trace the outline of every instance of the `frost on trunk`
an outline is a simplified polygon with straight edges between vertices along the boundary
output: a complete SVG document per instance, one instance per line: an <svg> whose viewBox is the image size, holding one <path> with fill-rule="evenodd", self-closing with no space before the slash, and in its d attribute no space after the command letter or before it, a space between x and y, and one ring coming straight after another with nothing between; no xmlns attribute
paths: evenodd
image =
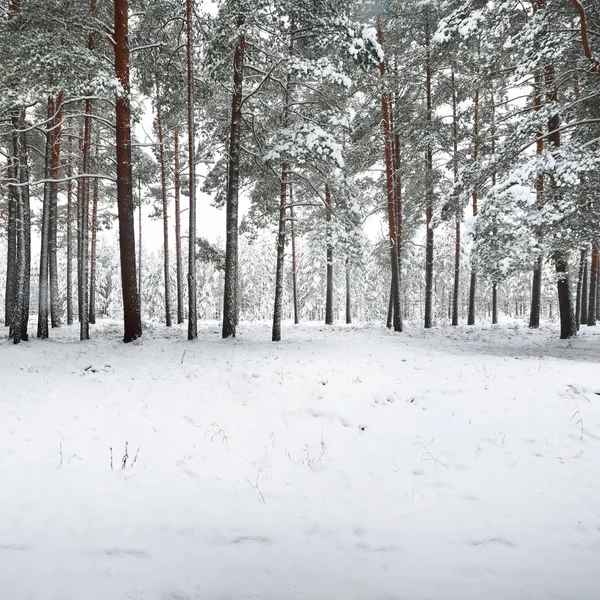
<svg viewBox="0 0 600 600"><path fill-rule="evenodd" d="M124 342L130 342L140 337L142 333L140 306L136 275L136 248L135 241L131 154L131 127L128 27L128 0L114 0L115 58L115 68L117 77L123 89L123 94L116 99L116 148L117 170L117 195L121 273L124 319Z"/></svg>
<svg viewBox="0 0 600 600"><path fill-rule="evenodd" d="M230 130L226 212L226 246L223 319L222 338L236 337L238 297L237 283L238 279L238 223L239 201L240 163L240 141L242 118L243 77L245 45L245 38L242 32L238 39L233 61L233 83L232 106ZM238 15L237 20L238 29L242 28L245 22L245 15Z"/></svg>

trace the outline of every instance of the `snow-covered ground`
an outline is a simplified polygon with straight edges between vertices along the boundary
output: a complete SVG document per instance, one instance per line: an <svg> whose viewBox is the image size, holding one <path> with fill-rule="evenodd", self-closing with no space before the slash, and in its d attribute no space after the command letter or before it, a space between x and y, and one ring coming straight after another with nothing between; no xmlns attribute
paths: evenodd
<svg viewBox="0 0 600 600"><path fill-rule="evenodd" d="M217 325L205 326L197 343L187 342L182 329L150 328L142 341L123 346L118 324L102 324L88 343L78 343L74 327L51 332L55 339L14 346L0 341L0 598L7 600L173 600L212 599L403 600L533 599L590 600L600 598L600 395L600 334L586 328L574 342L560 342L555 331L531 332L523 327L410 330L400 336L378 328L287 326L283 343L271 344L268 325L243 325L237 341L221 341ZM121 468L127 443L127 465Z"/></svg>

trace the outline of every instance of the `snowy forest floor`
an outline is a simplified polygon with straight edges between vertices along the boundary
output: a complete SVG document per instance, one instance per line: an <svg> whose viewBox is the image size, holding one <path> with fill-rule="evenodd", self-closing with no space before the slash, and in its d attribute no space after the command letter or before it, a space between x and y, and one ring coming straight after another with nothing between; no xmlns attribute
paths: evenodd
<svg viewBox="0 0 600 600"><path fill-rule="evenodd" d="M204 325L197 343L186 342L184 329L149 326L143 339L128 346L120 343L120 325L103 322L90 342L78 343L76 327L52 331L53 339L19 345L0 341L0 597L7 600L180 600L207 599L405 600L531 599L594 600L600 591L600 331L583 328L581 337L571 342L558 341L556 330L529 331L526 327L410 329L399 335L375 327L286 326L282 344L271 344L269 326L242 324L238 340L221 341L217 324ZM126 442L127 468L121 469Z"/></svg>

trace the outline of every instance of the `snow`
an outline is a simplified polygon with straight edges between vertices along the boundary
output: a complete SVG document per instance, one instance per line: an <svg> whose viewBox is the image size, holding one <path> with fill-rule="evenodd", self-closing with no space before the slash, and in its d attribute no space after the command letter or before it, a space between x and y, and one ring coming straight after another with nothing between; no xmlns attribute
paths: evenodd
<svg viewBox="0 0 600 600"><path fill-rule="evenodd" d="M578 340L561 342L552 328L534 332L513 323L496 328L416 329L398 335L377 327L288 325L283 343L271 344L268 324L242 325L239 340L220 341L218 324L205 325L197 342L186 342L184 329L149 326L143 340L127 346L119 342L119 324L102 323L89 343L77 343L74 327L53 330L53 339L14 346L0 341L0 515L0 587L2 598L35 600L194 599L457 599L593 599L600 585L600 425L600 334L586 327ZM120 466L127 441L129 458L125 470Z"/></svg>

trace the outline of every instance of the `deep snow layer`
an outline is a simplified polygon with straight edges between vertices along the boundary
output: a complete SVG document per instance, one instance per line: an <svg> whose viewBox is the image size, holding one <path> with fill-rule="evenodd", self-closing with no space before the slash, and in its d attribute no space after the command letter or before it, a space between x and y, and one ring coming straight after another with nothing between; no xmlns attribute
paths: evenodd
<svg viewBox="0 0 600 600"><path fill-rule="evenodd" d="M123 346L118 325L102 324L91 342L78 343L75 328L62 328L53 339L14 346L0 340L0 597L5 600L238 599L392 600L545 599L593 600L600 597L600 336L590 329L574 342L559 342L554 331L531 332L523 327L416 330L397 335L380 328L289 326L282 344L271 344L268 325L243 326L237 341L220 341L217 325L205 326L197 343L186 342L184 330L149 327L143 340ZM121 468L126 442L128 453L126 468Z"/></svg>

